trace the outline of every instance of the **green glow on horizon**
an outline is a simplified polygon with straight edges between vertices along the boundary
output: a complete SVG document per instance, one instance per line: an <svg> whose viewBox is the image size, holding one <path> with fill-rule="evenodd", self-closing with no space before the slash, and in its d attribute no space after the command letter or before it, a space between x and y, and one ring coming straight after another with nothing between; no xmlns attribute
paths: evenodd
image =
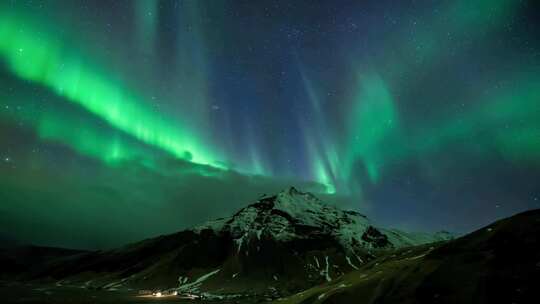
<svg viewBox="0 0 540 304"><path fill-rule="evenodd" d="M28 21L7 13L0 13L0 54L5 60L13 73L23 79L43 85L53 91L58 95L82 107L91 113L99 117L114 127L128 134L149 145L154 146L170 153L175 156L194 163L215 166L218 161L211 151L200 142L193 130L158 115L145 105L144 101L131 92L118 81L106 76L111 73L87 62L79 55L70 50L60 39L40 33L35 26L31 26ZM51 136L54 129L49 123L42 131ZM112 148L115 153L119 154L120 149L117 143L113 143ZM76 140L70 144L78 145L84 141ZM73 136L65 136L66 139L74 140Z"/></svg>

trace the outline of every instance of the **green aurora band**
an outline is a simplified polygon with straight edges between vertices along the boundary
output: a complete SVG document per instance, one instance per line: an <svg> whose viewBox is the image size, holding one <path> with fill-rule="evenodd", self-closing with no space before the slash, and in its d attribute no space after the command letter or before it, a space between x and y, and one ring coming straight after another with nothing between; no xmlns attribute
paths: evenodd
<svg viewBox="0 0 540 304"><path fill-rule="evenodd" d="M147 107L143 106L144 102L118 81L103 75L108 75L107 71L85 61L80 55L73 52L57 38L44 34L38 35L37 26L32 26L30 21L3 11L0 15L0 54L6 61L12 72L22 79L43 85L65 99L77 104L114 127L149 145L155 146L176 156L194 163L219 167L221 163L214 152L198 140L195 132L186 126L157 115ZM58 139L82 152L89 152L94 157L100 151L108 151L103 158L109 161L127 156L117 143L98 139L94 136L84 139L79 137L89 133L80 131L80 135L74 135L62 119L47 119L39 124L39 133L45 137ZM99 143L94 147L89 147L95 143ZM111 148L103 149L103 145Z"/></svg>
<svg viewBox="0 0 540 304"><path fill-rule="evenodd" d="M300 69L305 93L309 100L314 123L300 122L311 179L325 186L328 193L361 193L363 183L378 183L388 172L388 165L414 157L426 157L440 152L457 141L464 152L487 156L496 151L510 161L520 163L538 163L540 152L540 106L540 79L520 73L519 81L486 96L477 96L476 107L458 116L442 115L441 119L426 121L417 126L408 126L400 119L399 100L394 94L400 88L396 81L398 77L413 78L418 68L436 66L448 55L449 43L438 38L448 34L462 40L465 32L468 37L479 37L498 29L517 12L517 1L505 0L462 1L453 2L430 24L425 24L419 29L418 42L402 41L402 35L388 38L387 47L397 52L382 52L367 69L357 64L347 112L343 114L343 138L328 124L322 101L323 97L304 70ZM197 164L226 169L230 168L227 157L208 142L199 130L206 128L166 117L150 108L146 99L137 95L102 64L95 64L61 38L54 35L55 31L34 23L28 17L4 10L0 14L0 55L12 73L21 79L39 85L103 121L119 132L118 136L105 136L93 123L62 115L49 108L38 117L22 110L17 116L33 127L42 139L61 142L82 154L112 164L125 160L149 158L145 145L157 148L178 158ZM138 29L143 51L151 53L155 44L157 27L155 2L139 1L137 5ZM239 166L249 174L270 175L270 168L266 166L253 144L246 147L246 163ZM187 76L196 79L194 88L188 88L183 97L194 96L196 100L206 100L203 69L194 68L194 73ZM354 178L358 171L365 171L368 181L358 181ZM186 39L199 40L201 33L195 31ZM179 56L180 65L190 65L186 56ZM257 134L247 134L255 139Z"/></svg>
<svg viewBox="0 0 540 304"><path fill-rule="evenodd" d="M453 1L437 17L418 29L418 40L404 42L401 37L408 37L406 31L388 39L386 47L395 51L377 55L374 66L367 68L361 64L357 71L355 89L350 99L350 106L344 114L346 137L340 145L338 140L316 144L318 137L330 135L327 131L306 132L306 143L311 156L311 164L314 169L316 180L342 192L361 194L361 186L366 183L376 184L383 174L388 173L389 165L415 157L424 158L442 151L447 147L457 142L462 144L461 149L466 153L480 153L484 156L494 155L495 151L514 163L540 162L540 122L538 118L540 114L540 79L521 75L513 87L499 90L487 96L477 96L480 106L456 117L452 114L444 115L442 119L423 123L421 127L400 125L399 110L393 92L401 87L390 85L395 78L413 78L418 69L430 69L444 61L450 50L457 51L442 37L449 36L456 40L475 37L481 37L498 30L519 11L520 3L510 0ZM302 72L306 94L312 102L313 113L321 113L320 99L324 97L316 93L306 74ZM356 180L355 173L366 171L367 180ZM387 71L383 78L377 71L377 65ZM322 125L323 118L316 115L317 126ZM338 137L334 134L330 134L332 139Z"/></svg>

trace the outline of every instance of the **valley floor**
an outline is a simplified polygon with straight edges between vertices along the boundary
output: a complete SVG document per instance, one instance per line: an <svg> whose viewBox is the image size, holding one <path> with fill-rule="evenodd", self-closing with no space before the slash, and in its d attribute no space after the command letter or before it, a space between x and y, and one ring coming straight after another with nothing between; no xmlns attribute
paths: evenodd
<svg viewBox="0 0 540 304"><path fill-rule="evenodd" d="M163 297L159 298L150 296L140 296L137 291L124 291L120 290L116 291L83 289L79 287L48 285L37 285L31 284L0 281L0 303L11 304L19 303L32 304L65 304L69 303L86 304L101 304L146 303L157 303L161 304L178 303L222 303L226 304L231 303L249 304L258 302L254 299L246 299L230 301L212 301L184 299L177 297Z"/></svg>

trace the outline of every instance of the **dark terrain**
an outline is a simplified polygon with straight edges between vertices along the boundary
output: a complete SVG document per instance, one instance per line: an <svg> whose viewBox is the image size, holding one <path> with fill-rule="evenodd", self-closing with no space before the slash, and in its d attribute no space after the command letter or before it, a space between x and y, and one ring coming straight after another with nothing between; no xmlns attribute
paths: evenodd
<svg viewBox="0 0 540 304"><path fill-rule="evenodd" d="M203 302L238 303L274 302L279 303L538 303L537 289L540 284L540 210L528 211L497 222L463 237L451 240L438 236L417 235L374 227L363 215L328 207L310 194L292 188L274 196L266 197L225 219L220 219L189 230L136 243L113 250L93 252L31 246L2 249L0 253L1 272L0 291L3 303L142 303L158 301L162 303L191 302L195 300L180 298L188 295L204 296ZM178 292L178 296L156 297L140 297L142 292Z"/></svg>
<svg viewBox="0 0 540 304"><path fill-rule="evenodd" d="M517 303L539 303L538 287L540 286L540 210L531 210L496 222L461 238L444 243L402 249L378 258L365 265L358 270L349 273L329 284L320 285L288 298L280 303Z"/></svg>

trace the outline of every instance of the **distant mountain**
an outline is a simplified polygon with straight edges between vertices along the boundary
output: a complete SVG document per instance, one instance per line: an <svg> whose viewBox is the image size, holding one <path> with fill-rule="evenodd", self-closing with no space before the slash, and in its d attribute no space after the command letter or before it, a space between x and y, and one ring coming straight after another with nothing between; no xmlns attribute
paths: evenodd
<svg viewBox="0 0 540 304"><path fill-rule="evenodd" d="M40 268L52 261L79 254L86 253L85 251L66 249L60 248L35 246L27 245L29 246L10 247L6 249L0 250L0 263L1 267L0 272L0 278L11 278L18 275L32 273L36 268Z"/></svg>
<svg viewBox="0 0 540 304"><path fill-rule="evenodd" d="M281 297L325 282L329 284L349 272L358 269L378 257L396 249L450 239L451 235L445 232L432 235L407 233L393 229L382 229L374 226L367 217L353 211L345 211L325 203L312 194L299 191L292 187L275 195L263 197L227 218L218 219L184 231L143 241L113 250L92 252L75 252L71 255L52 257L22 272L19 278L80 286L87 288L100 288L112 290L131 288L158 290L175 289L197 293L216 294L223 296L246 295L273 297Z"/></svg>
<svg viewBox="0 0 540 304"><path fill-rule="evenodd" d="M20 243L15 240L11 238L0 234L0 248L14 248L12 247L20 246Z"/></svg>

